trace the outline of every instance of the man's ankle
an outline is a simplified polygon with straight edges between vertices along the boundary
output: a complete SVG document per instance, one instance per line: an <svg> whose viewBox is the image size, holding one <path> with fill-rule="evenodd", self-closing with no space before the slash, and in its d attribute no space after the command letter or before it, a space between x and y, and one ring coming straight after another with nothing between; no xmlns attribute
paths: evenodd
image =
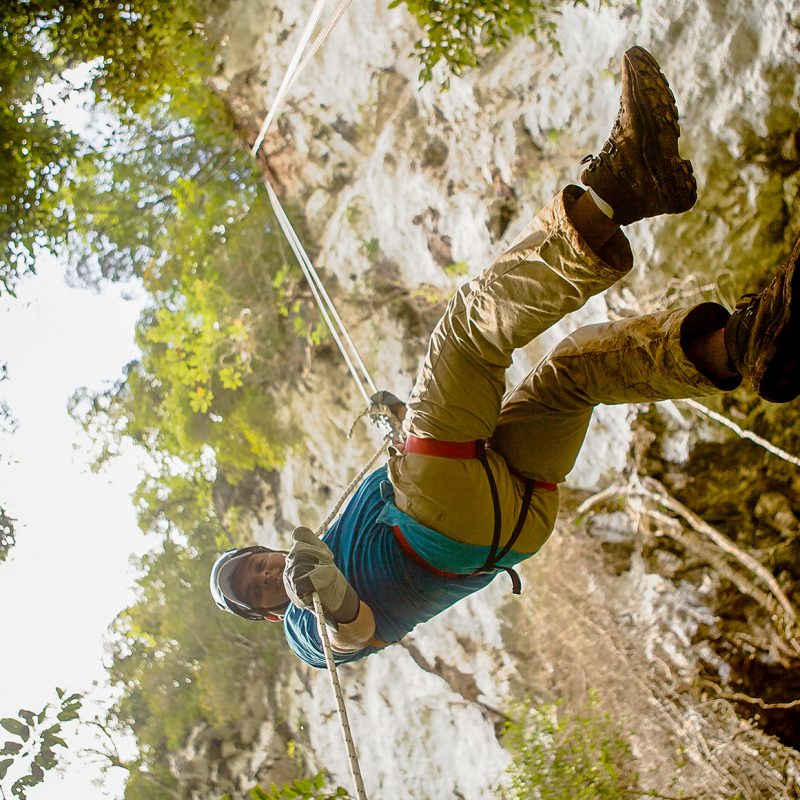
<svg viewBox="0 0 800 800"><path fill-rule="evenodd" d="M585 191L567 211L574 228L594 253L599 254L604 247L620 230L620 226L615 223L599 207L589 192Z"/></svg>
<svg viewBox="0 0 800 800"><path fill-rule="evenodd" d="M728 357L724 336L724 328L720 328L710 333L690 338L684 345L684 350L687 356L700 372L717 384L724 382L739 375L738 371L733 368Z"/></svg>

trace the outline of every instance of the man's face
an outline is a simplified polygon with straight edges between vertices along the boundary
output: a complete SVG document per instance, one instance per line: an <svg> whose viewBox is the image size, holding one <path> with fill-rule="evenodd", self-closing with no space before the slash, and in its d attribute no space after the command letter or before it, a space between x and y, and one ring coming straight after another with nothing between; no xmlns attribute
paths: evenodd
<svg viewBox="0 0 800 800"><path fill-rule="evenodd" d="M283 574L285 563L285 554L276 552L253 553L243 559L243 563L237 568L233 582L233 587L239 597L246 602L255 610L259 610L273 608L289 601L283 582Z"/></svg>

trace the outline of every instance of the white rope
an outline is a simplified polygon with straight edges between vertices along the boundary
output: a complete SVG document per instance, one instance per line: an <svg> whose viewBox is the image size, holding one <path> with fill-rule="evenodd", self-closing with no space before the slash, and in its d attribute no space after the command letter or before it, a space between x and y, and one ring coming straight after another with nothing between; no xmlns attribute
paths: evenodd
<svg viewBox="0 0 800 800"><path fill-rule="evenodd" d="M312 44L296 71L295 78L291 81L293 82L305 68L324 42L351 4L352 0L340 0L340 1L331 18Z"/></svg>
<svg viewBox="0 0 800 800"><path fill-rule="evenodd" d="M255 156L258 152L284 98L288 91L328 37L333 29L349 7L352 0L340 0L331 18L316 38L300 62L300 59L307 46L314 28L318 22L327 0L317 0L302 35L277 94L269 111L262 124L258 135L251 149L251 155Z"/></svg>
<svg viewBox="0 0 800 800"><path fill-rule="evenodd" d="M265 181L269 199L277 219L288 241L308 282L324 320L334 339L357 386L366 402L370 403L370 397L377 389L355 345L322 283L312 263L295 232L271 184Z"/></svg>
<svg viewBox="0 0 800 800"><path fill-rule="evenodd" d="M347 752L349 764L356 790L357 800L367 800L367 796L365 791L350 727L345 705L326 625L324 619L324 611L317 592L313 592L312 598L320 632L326 663L332 686L335 695L339 719Z"/></svg>
<svg viewBox="0 0 800 800"><path fill-rule="evenodd" d="M265 179L265 183L272 208L306 278L325 322L363 398L369 404L371 395L377 391L375 384L304 248L292 226L271 184ZM301 62L301 58L325 5L326 0L317 0L290 63L273 104L263 122L257 138L251 150L252 156L256 155L287 91L328 36L350 5L351 0L341 0L331 18L315 40L311 48Z"/></svg>
<svg viewBox="0 0 800 800"><path fill-rule="evenodd" d="M302 35L273 103L261 126L259 133L251 150L251 155L256 156L260 147L284 97L297 75L299 75L298 64L309 40L325 6L326 0L317 0Z"/></svg>

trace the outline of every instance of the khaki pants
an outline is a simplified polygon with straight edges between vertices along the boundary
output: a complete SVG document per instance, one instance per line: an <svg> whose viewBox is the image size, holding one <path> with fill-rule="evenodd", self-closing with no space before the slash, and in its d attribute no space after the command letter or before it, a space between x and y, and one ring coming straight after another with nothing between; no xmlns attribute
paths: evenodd
<svg viewBox="0 0 800 800"><path fill-rule="evenodd" d="M729 313L717 304L705 303L695 307L580 328L558 345L517 387L504 396L506 369L510 366L513 352L624 276L633 263L629 244L620 231L602 251L603 259L589 249L569 220L569 209L583 190L569 186L537 216L512 247L480 275L459 289L432 334L428 352L409 401L405 428L415 436L451 441L488 440L487 454L498 488L502 513L501 544L507 540L520 512L524 487L519 475L559 484L571 469L582 445L594 406L706 395L732 386L718 386L701 374L686 356L682 344L689 337L723 327ZM491 543L494 513L487 479L480 462L404 453L390 459L389 472L397 506L421 523L461 542L486 545ZM558 492L536 489L515 551L534 554L551 534L558 507Z"/></svg>

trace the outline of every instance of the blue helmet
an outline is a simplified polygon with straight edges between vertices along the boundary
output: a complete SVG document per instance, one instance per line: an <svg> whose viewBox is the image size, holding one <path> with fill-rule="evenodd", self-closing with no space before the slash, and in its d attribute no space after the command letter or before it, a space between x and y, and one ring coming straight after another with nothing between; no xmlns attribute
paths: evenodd
<svg viewBox="0 0 800 800"><path fill-rule="evenodd" d="M273 608L255 610L248 603L238 596L233 586L236 570L244 558L255 553L286 552L258 545L247 547L227 550L218 557L213 566L210 577L210 590L213 598L218 608L250 620L262 620L279 618L285 612L289 605L288 601Z"/></svg>

